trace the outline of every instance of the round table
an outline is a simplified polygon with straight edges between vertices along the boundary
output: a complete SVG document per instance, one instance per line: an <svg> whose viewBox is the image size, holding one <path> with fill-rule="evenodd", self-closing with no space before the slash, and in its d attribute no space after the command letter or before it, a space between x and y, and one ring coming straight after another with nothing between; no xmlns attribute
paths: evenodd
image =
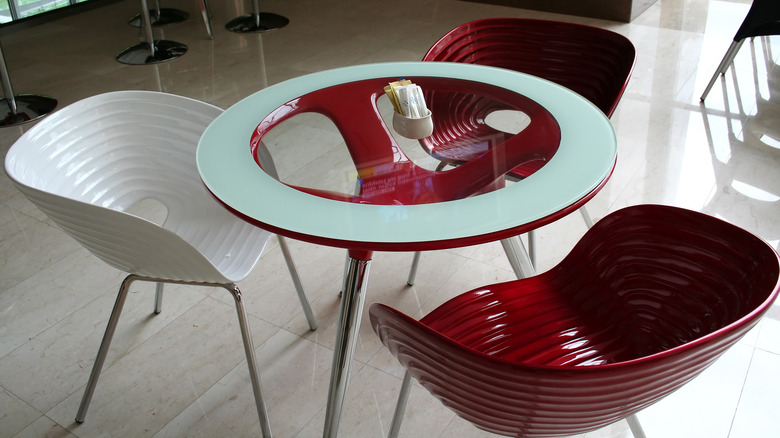
<svg viewBox="0 0 780 438"><path fill-rule="evenodd" d="M218 200L239 216L269 231L304 241L349 249L349 255L331 378L324 436L336 436L363 308L372 251L418 251L458 247L494 241L518 235L558 219L581 206L605 184L616 163L616 138L608 118L586 99L562 87L542 79L504 69L459 63L413 62L363 65L330 70L294 78L254 93L226 110L204 132L197 150L198 169L205 184ZM435 89L438 83L454 93L483 93L510 106L518 105L531 114L531 124L486 160L495 164L485 182L500 177L524 159L518 151L547 142L545 164L523 181L495 190L453 192L441 199L422 199L400 195L411 191L409 180L431 181L431 185L445 189L461 179L478 178L485 169L466 164L456 170L466 176L454 179L441 176L456 171L437 172L418 169L397 147L391 157L376 157L381 147L394 148L391 129L382 121L373 103L384 93L380 85L403 77ZM368 183L382 184L403 179L405 190L396 190L400 197L394 201L392 191L382 197L320 193L286 185L264 171L256 147L266 132L281 121L303 111L321 112L332 119L344 137L365 188ZM532 129L536 118L553 121L554 128ZM384 175L392 176L376 182L385 167L395 169ZM504 166L502 156L514 161ZM395 177L408 171L409 178ZM414 181L415 188L426 185Z"/></svg>

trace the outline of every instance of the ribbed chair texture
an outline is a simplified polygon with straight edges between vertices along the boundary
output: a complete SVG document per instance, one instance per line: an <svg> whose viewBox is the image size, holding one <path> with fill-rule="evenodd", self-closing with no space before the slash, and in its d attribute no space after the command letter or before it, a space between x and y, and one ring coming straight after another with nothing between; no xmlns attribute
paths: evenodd
<svg viewBox="0 0 780 438"><path fill-rule="evenodd" d="M163 283L180 283L226 288L234 297L259 416L265 437L272 435L260 390L260 381L242 295L235 283L245 278L259 260L271 234L241 221L216 202L200 180L194 153L202 132L223 110L205 103L171 94L142 91L120 91L91 97L63 108L29 130L10 148L5 160L5 170L20 191L68 234L106 263L129 274L122 284L76 419L80 423L84 419L131 283L138 280L158 283L155 314L161 311L162 287ZM156 200L168 210L162 226L126 211L144 200ZM285 242L281 237L280 245L311 328L315 330L316 324Z"/></svg>
<svg viewBox="0 0 780 438"><path fill-rule="evenodd" d="M585 433L627 418L635 437L645 436L634 414L669 394L702 372L758 322L778 295L780 264L776 251L764 241L728 223L700 213L668 206L642 205L616 211L595 224L556 267L535 277L482 287L453 298L418 321L384 305L375 303L370 309L371 327L407 371L390 436L397 435L412 377L449 408L481 429L507 436L530 437L564 436Z"/></svg>
<svg viewBox="0 0 780 438"><path fill-rule="evenodd" d="M773 0L754 0L743 22L734 37L727 51L707 85L700 99L703 103L717 80L718 76L724 75L739 51L745 39L760 36L780 35L780 2Z"/></svg>
<svg viewBox="0 0 780 438"><path fill-rule="evenodd" d="M423 57L423 61L453 62L477 64L503 68L544 78L574 91L592 102L607 116L611 118L623 94L633 70L636 55L634 46L627 38L609 30L572 23L522 18L490 18L477 20L458 26L439 39ZM474 159L485 150L503 142L514 134L501 131L488 124L489 114L510 108L496 101L477 101L467 98L461 93L426 93L425 97L435 121L433 135L419 141L424 150L433 157L441 161L440 169L447 165L457 166ZM516 182L528 177L545 164L544 159L517 167L506 176ZM535 264L534 238L529 236L529 256ZM413 284L419 255L417 253L409 278L409 284ZM592 220L583 206L580 210L587 225L592 227Z"/></svg>

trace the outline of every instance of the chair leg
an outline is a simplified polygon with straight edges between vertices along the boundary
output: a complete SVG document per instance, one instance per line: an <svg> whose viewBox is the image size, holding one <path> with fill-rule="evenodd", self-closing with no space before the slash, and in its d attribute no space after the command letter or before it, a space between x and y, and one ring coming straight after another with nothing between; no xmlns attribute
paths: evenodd
<svg viewBox="0 0 780 438"><path fill-rule="evenodd" d="M123 308L125 302L132 282L140 277L133 275L128 275L123 281L120 287L118 295L113 309L95 361L76 417L75 420L78 423L83 423L86 415L105 360Z"/></svg>
<svg viewBox="0 0 780 438"><path fill-rule="evenodd" d="M639 422L638 418L635 414L627 417L627 421L634 438L647 438Z"/></svg>
<svg viewBox="0 0 780 438"><path fill-rule="evenodd" d="M299 276L287 244L286 239L281 236L277 236L279 244L287 265L299 299L310 328L313 331L317 329L317 324L309 302L306 296Z"/></svg>
<svg viewBox="0 0 780 438"><path fill-rule="evenodd" d="M527 233L528 251L527 250L528 257L533 268L536 269L537 262L536 257L536 249L535 230L532 230Z"/></svg>
<svg viewBox="0 0 780 438"><path fill-rule="evenodd" d="M255 398L257 411L260 422L262 433L264 438L271 438L272 436L266 405L262 397L260 380L251 335L241 292L235 284L231 284L222 286L229 291L233 297L236 305L238 319L249 370L250 378Z"/></svg>
<svg viewBox="0 0 780 438"><path fill-rule="evenodd" d="M420 250L414 253L413 260L410 269L407 281L408 286L413 286L415 282L417 271L421 255Z"/></svg>
<svg viewBox="0 0 780 438"><path fill-rule="evenodd" d="M397 438L403 418L407 403L411 387L411 376L407 371L404 375L399 395L395 409L389 433L388 434L388 438Z"/></svg>
<svg viewBox="0 0 780 438"><path fill-rule="evenodd" d="M724 74L735 57L744 42L744 39L732 42L718 67L714 73L703 93L700 99L703 102L706 98L714 84L719 76Z"/></svg>
<svg viewBox="0 0 780 438"><path fill-rule="evenodd" d="M589 213L585 207L584 206L579 208L579 211L588 229L592 228L593 226L593 222L591 217Z"/></svg>
<svg viewBox="0 0 780 438"><path fill-rule="evenodd" d="M154 314L160 314L162 310L163 293L164 287L164 283L158 282L156 285L155 297L155 301Z"/></svg>
<svg viewBox="0 0 780 438"><path fill-rule="evenodd" d="M513 238L502 239L501 243L513 270L518 279L534 276L536 273L535 269L521 239L517 237Z"/></svg>
<svg viewBox="0 0 780 438"><path fill-rule="evenodd" d="M512 268L518 278L526 278L536 274L534 255L535 251L534 234L532 230L528 234L529 248L527 252L519 237L500 240ZM407 282L410 286L414 284L421 253L415 251Z"/></svg>

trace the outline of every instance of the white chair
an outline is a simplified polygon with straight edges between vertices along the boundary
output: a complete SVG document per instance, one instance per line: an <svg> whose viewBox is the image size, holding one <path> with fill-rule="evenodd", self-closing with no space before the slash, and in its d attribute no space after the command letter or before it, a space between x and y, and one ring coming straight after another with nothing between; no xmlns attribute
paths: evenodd
<svg viewBox="0 0 780 438"><path fill-rule="evenodd" d="M158 283L155 312L159 314L163 283L180 283L226 288L234 298L259 417L264 437L271 436L266 409L260 392L260 381L242 295L235 283L247 276L258 261L271 234L239 219L215 201L200 180L196 165L195 150L202 132L223 110L211 105L187 98L158 92L120 91L87 98L57 111L24 134L10 149L5 160L6 172L19 190L66 232L99 258L116 268L129 273L121 286L76 419L83 422L131 283L138 280ZM156 200L168 210L162 225L129 213L128 209L145 200ZM279 241L311 329L316 325L284 239Z"/></svg>

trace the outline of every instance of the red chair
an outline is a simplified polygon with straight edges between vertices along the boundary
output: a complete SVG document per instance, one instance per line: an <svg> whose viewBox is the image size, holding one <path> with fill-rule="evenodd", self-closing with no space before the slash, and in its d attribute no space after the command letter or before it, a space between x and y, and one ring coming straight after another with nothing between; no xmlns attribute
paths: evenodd
<svg viewBox="0 0 780 438"><path fill-rule="evenodd" d="M520 18L493 18L473 21L457 27L438 40L423 57L423 61L456 62L478 64L504 68L544 78L575 91L592 102L608 116L612 115L628 83L635 61L635 48L627 38L608 30L572 23ZM441 93L426 93L426 101L436 121L434 133L420 142L424 150L433 157L441 161L440 169L447 165L457 166L474 159L486 149L502 142L513 135L493 128L485 122L489 114L509 108L497 102L466 102ZM516 181L527 177L544 165L543 160L515 168L507 177ZM409 278L409 284L413 284L419 254L417 254ZM581 212L588 226L593 226L586 210L582 207ZM534 260L533 241L529 239L529 254Z"/></svg>
<svg viewBox="0 0 780 438"><path fill-rule="evenodd" d="M604 218L591 228L559 266L535 277L482 287L453 298L418 321L381 304L370 307L371 326L407 371L390 435L397 434L412 377L458 415L482 429L502 435L530 437L564 436L589 432L628 417L634 436L644 436L634 414L674 391L704 370L757 323L779 294L780 261L775 250L759 238L728 223L700 213L667 206L642 205L623 209Z"/></svg>
<svg viewBox="0 0 780 438"><path fill-rule="evenodd" d="M735 35L732 42L717 69L711 78L700 99L703 103L716 81L718 76L723 75L731 64L746 38L759 36L780 35L780 3L775 0L754 0L742 24Z"/></svg>

